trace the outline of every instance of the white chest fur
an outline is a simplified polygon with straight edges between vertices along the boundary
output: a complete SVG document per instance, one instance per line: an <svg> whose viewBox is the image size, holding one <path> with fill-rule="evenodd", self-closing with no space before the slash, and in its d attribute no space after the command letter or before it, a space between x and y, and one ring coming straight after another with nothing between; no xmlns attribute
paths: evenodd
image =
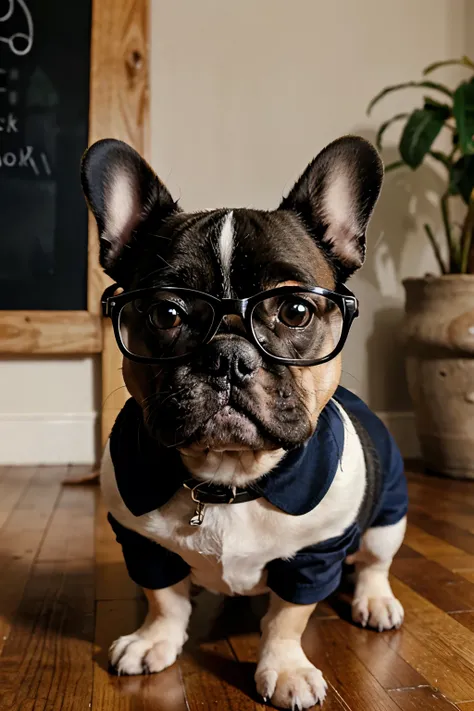
<svg viewBox="0 0 474 711"><path fill-rule="evenodd" d="M203 524L198 527L189 526L189 522L195 510L189 491L182 489L161 509L135 518L126 507L116 485L115 475L108 444L102 462L101 480L102 490L107 508L121 524L155 541L178 554L190 565L192 581L212 591L230 594L258 594L266 589L265 565L275 558L290 558L300 549L339 535L354 521L362 500L365 486L365 468L363 452L353 425L343 410L339 408L344 422L345 438L344 449L335 478L325 497L315 509L302 516L293 516L283 513L263 499L238 504L206 506ZM167 476L157 466L157 477Z"/></svg>

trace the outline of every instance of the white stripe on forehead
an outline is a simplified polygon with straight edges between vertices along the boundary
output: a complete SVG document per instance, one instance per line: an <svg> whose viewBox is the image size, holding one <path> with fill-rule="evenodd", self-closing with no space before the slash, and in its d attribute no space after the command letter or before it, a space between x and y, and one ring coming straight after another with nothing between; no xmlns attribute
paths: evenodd
<svg viewBox="0 0 474 711"><path fill-rule="evenodd" d="M219 237L219 254L223 279L224 293L225 296L230 296L231 289L230 280L234 243L233 211L230 211L225 217Z"/></svg>

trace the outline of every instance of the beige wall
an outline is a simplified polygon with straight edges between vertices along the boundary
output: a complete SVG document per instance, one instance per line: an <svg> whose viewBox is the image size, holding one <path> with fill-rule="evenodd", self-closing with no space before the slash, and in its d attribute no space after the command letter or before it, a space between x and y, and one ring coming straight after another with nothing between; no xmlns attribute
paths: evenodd
<svg viewBox="0 0 474 711"><path fill-rule="evenodd" d="M431 61L459 55L465 51L466 3L460 0L276 0L152 0L152 163L185 207L246 206L273 208L309 160L329 141L349 131L373 139L376 125L393 112L410 108L415 98L413 92L393 97L370 118L365 117L365 107L372 96L384 85L417 77L420 69ZM352 333L344 357L345 384L368 400L373 408L389 414L389 422L405 441L411 424L398 335L403 303L402 277L421 273L435 267L420 226L427 219L436 219L432 192L439 189L439 177L430 169L402 178L389 175L369 233L369 256L365 270L350 283L361 300L361 316ZM0 434L9 414L49 412L90 414L95 410L91 361L73 360L35 364L0 364ZM92 421L85 428L92 439ZM18 379L28 385L18 389ZM79 458L87 456L88 444ZM0 461L5 447L0 443Z"/></svg>
<svg viewBox="0 0 474 711"><path fill-rule="evenodd" d="M13 361L0 358L0 464L68 463L73 462L88 463L94 461L97 449L98 419L97 415L98 403L97 363L94 358L42 359L19 358Z"/></svg>

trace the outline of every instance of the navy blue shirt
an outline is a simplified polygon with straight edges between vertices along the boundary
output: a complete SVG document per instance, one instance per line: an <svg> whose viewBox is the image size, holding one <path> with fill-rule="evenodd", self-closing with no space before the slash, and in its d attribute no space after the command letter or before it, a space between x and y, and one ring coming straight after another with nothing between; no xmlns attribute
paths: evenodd
<svg viewBox="0 0 474 711"><path fill-rule="evenodd" d="M119 491L125 504L135 517L158 509L170 500L190 476L177 451L160 447L146 432L140 407L130 398L119 415L110 437L110 451ZM321 413L315 432L305 445L287 453L271 473L257 482L260 495L274 506L290 515L299 516L313 510L323 499L334 479L344 446L344 424L336 404L331 400ZM339 586L345 557L358 549L361 533L357 519L342 535L302 550L289 560L278 559L267 563L268 587L285 600L298 604L309 604L324 599ZM407 488L402 457L391 435L383 424L360 399L340 386L333 398L364 427L374 446L380 463L381 476L379 496L372 508L368 527L392 525L405 516L407 511ZM159 589L175 584L190 574L189 566L180 556L139 534L124 527L109 514L109 520L121 545L130 577L140 586L150 589Z"/></svg>

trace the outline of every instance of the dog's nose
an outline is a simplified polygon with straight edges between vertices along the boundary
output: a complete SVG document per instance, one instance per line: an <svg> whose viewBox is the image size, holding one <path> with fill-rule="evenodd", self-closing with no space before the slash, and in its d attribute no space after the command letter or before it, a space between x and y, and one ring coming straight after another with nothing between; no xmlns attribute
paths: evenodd
<svg viewBox="0 0 474 711"><path fill-rule="evenodd" d="M259 354L255 347L245 339L239 336L227 336L223 338L218 338L212 341L201 351L199 362L200 367L208 374L216 378L224 378L235 384L243 384L250 380L259 368L262 362Z"/></svg>

